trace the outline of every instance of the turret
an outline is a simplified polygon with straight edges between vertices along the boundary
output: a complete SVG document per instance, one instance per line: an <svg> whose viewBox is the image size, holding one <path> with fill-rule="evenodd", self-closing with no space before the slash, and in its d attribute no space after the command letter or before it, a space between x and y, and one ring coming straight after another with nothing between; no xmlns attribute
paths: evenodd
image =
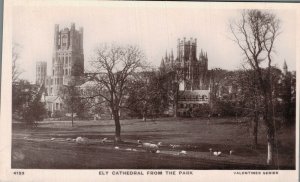
<svg viewBox="0 0 300 182"><path fill-rule="evenodd" d="M177 58L180 59L180 39L178 37L177 42Z"/></svg>
<svg viewBox="0 0 300 182"><path fill-rule="evenodd" d="M203 53L202 48L199 54L199 61L202 62L203 57Z"/></svg>
<svg viewBox="0 0 300 182"><path fill-rule="evenodd" d="M189 53L189 60L192 61L193 59L193 47L191 43Z"/></svg>
<svg viewBox="0 0 300 182"><path fill-rule="evenodd" d="M167 50L165 54L165 60L164 58L166 64L168 61L168 59Z"/></svg>
<svg viewBox="0 0 300 182"><path fill-rule="evenodd" d="M80 46L79 46L81 51L82 49L83 51L83 27L80 27L79 31L80 39Z"/></svg>
<svg viewBox="0 0 300 182"><path fill-rule="evenodd" d="M71 23L70 36L70 45L72 49L74 46L75 31L75 23Z"/></svg>
<svg viewBox="0 0 300 182"><path fill-rule="evenodd" d="M163 57L161 61L160 67L164 67L165 66L164 59Z"/></svg>
<svg viewBox="0 0 300 182"><path fill-rule="evenodd" d="M58 41L59 29L59 25L57 24L55 24L54 33L54 49L57 50L58 48L58 43L59 39Z"/></svg>

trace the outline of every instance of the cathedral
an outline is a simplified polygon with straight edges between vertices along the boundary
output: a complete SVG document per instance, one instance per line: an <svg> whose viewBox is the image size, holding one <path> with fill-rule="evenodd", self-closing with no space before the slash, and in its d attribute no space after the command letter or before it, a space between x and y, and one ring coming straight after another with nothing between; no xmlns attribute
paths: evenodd
<svg viewBox="0 0 300 182"><path fill-rule="evenodd" d="M162 59L160 67L167 70L176 67L180 67L183 72L183 78L180 84L180 90L207 90L209 86L207 81L208 73L208 62L207 53L201 50L197 58L197 39L191 39L187 41L185 37L183 40L178 39L177 48L177 56L178 57L174 58L173 51L168 55L167 53Z"/></svg>
<svg viewBox="0 0 300 182"><path fill-rule="evenodd" d="M182 40L178 39L177 46L177 56L178 57L174 58L173 51L168 55L167 53L162 59L160 69L169 70L176 68L181 70L181 74L179 82L179 90L180 92L178 102L178 108L177 110L178 114L183 116L188 114L187 112L193 108L197 108L201 105L209 103L209 96L210 90L209 81L208 60L207 53L202 50L197 57L197 39L190 38L190 40L186 40L186 37Z"/></svg>
<svg viewBox="0 0 300 182"><path fill-rule="evenodd" d="M72 23L70 28L59 29L59 25L55 25L54 30L54 40L52 61L52 65L50 75L47 76L47 62L38 62L36 66L36 84L40 85L43 84L45 85L46 93L45 100L48 110L52 112L56 110L62 110L63 106L63 103L59 93L63 87L67 86L74 82L79 83L81 77L84 73L84 65L83 42L83 28L81 27L77 30L74 23Z"/></svg>

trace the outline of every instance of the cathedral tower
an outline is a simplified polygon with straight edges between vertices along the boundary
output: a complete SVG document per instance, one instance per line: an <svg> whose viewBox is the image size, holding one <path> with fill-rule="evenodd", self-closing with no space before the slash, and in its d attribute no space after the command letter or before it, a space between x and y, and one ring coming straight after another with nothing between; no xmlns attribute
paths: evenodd
<svg viewBox="0 0 300 182"><path fill-rule="evenodd" d="M41 85L45 83L45 81L47 74L47 62L44 62L40 61L36 63L36 83L37 85Z"/></svg>
<svg viewBox="0 0 300 182"><path fill-rule="evenodd" d="M70 28L59 29L59 25L56 24L54 28L54 46L52 62L51 79L51 85L49 89L49 95L58 95L59 90L65 85L69 84L71 80L77 82L84 72L84 65L83 42L83 28L81 27L77 31L74 23L72 23Z"/></svg>

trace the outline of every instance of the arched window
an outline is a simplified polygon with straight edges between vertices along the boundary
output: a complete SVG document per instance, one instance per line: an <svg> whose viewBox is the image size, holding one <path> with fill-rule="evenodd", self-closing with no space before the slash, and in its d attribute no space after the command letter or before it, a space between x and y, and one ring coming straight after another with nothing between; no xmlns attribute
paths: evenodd
<svg viewBox="0 0 300 182"><path fill-rule="evenodd" d="M62 46L67 46L67 36L65 35L63 35L62 40Z"/></svg>

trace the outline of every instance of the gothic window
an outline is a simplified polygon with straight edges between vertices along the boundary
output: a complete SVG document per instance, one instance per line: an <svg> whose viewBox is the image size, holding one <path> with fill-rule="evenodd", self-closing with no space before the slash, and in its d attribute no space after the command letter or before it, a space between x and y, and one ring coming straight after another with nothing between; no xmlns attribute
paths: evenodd
<svg viewBox="0 0 300 182"><path fill-rule="evenodd" d="M67 36L65 34L62 38L62 46L67 46Z"/></svg>

